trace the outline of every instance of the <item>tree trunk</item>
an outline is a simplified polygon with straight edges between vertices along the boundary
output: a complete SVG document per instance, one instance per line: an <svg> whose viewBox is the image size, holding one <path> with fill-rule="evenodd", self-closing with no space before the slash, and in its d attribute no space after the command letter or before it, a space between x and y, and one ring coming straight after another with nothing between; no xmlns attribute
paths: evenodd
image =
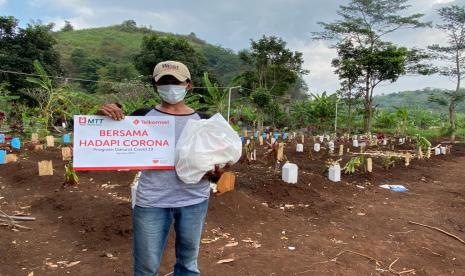
<svg viewBox="0 0 465 276"><path fill-rule="evenodd" d="M352 130L352 105L349 101L348 108L348 133L350 134Z"/></svg>
<svg viewBox="0 0 465 276"><path fill-rule="evenodd" d="M369 104L365 106L364 121L364 134L371 133L372 123L373 109L370 102Z"/></svg>
<svg viewBox="0 0 465 276"><path fill-rule="evenodd" d="M371 132L371 124L372 110L370 94L371 89L370 88L370 75L371 74L367 73L365 83L365 100L364 105L365 109L364 116L364 133L368 133Z"/></svg>
<svg viewBox="0 0 465 276"><path fill-rule="evenodd" d="M349 89L348 106L348 123L347 125L348 129L348 133L351 134L352 128L352 91L350 87Z"/></svg>
<svg viewBox="0 0 465 276"><path fill-rule="evenodd" d="M456 119L455 108L455 104L452 100L449 106L449 111L450 129L450 138L451 142L453 142L455 141L456 129Z"/></svg>
<svg viewBox="0 0 465 276"><path fill-rule="evenodd" d="M449 109L450 130L451 134L450 140L453 142L455 141L456 125L456 116L455 112L456 104L456 97L459 93L460 90L461 80L460 54L458 48L456 50L456 67L457 73L456 71L457 81L455 95L452 97L450 102Z"/></svg>

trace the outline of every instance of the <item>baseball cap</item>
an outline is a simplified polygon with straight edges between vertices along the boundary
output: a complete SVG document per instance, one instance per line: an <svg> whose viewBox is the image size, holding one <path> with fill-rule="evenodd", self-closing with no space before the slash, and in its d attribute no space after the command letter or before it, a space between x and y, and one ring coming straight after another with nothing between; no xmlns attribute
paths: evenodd
<svg viewBox="0 0 465 276"><path fill-rule="evenodd" d="M157 81L162 77L166 75L171 75L175 77L180 81L183 82L187 80L187 79L191 80L191 76L187 66L180 62L176 61L164 61L157 64L154 69L153 74L155 81Z"/></svg>

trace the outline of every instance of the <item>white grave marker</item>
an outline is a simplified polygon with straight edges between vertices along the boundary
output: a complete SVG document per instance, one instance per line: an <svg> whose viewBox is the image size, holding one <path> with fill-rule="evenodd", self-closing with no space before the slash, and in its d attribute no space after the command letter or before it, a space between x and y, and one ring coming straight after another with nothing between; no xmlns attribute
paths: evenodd
<svg viewBox="0 0 465 276"><path fill-rule="evenodd" d="M290 163L286 163L282 168L282 180L287 183L296 184L298 179L298 167L296 164Z"/></svg>
<svg viewBox="0 0 465 276"><path fill-rule="evenodd" d="M336 165L332 165L329 167L329 171L328 176L329 180L333 182L337 182L341 181L341 169L339 164L334 164Z"/></svg>

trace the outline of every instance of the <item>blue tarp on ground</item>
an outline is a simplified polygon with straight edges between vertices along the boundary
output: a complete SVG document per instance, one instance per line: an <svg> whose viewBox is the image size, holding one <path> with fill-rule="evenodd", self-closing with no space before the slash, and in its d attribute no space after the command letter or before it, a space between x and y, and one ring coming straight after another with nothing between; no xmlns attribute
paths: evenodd
<svg viewBox="0 0 465 276"><path fill-rule="evenodd" d="M0 164L5 164L6 162L6 150L0 150Z"/></svg>
<svg viewBox="0 0 465 276"><path fill-rule="evenodd" d="M21 147L21 145L20 138L16 137L12 139L10 143L12 148L16 149L20 149Z"/></svg>
<svg viewBox="0 0 465 276"><path fill-rule="evenodd" d="M66 145L67 144L71 143L70 135L68 134L64 134L63 137L63 141Z"/></svg>

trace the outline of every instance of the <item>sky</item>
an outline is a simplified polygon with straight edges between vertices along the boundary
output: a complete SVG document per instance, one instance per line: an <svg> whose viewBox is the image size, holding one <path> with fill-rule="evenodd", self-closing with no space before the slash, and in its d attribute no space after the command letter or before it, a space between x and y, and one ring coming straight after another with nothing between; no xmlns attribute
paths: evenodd
<svg viewBox="0 0 465 276"><path fill-rule="evenodd" d="M338 18L337 14L338 6L348 4L348 0L200 0L193 1L183 0L111 0L0 0L0 15L11 15L19 19L22 26L34 20L40 20L44 23L54 22L59 29L67 19L77 29L97 27L118 24L127 19L133 19L140 25L150 26L156 30L181 34L187 34L194 32L196 36L210 43L237 51L249 47L251 39L257 39L264 35L275 35L284 39L291 50L303 52L304 58L304 67L311 73L303 77L312 93L333 92L339 87L339 81L330 62L336 55L335 50L329 47L330 42L312 40L311 32L322 31L317 22L333 22ZM436 76L404 76L392 84L384 84L377 88L376 94L419 89L428 87L454 89L454 82L446 77ZM395 32L386 38L402 46L424 48L428 45L437 43L442 44L445 40L444 34L431 28ZM437 11L439 7L452 4L465 5L465 0L409 0L411 7L406 13L425 13L424 20L440 23Z"/></svg>

